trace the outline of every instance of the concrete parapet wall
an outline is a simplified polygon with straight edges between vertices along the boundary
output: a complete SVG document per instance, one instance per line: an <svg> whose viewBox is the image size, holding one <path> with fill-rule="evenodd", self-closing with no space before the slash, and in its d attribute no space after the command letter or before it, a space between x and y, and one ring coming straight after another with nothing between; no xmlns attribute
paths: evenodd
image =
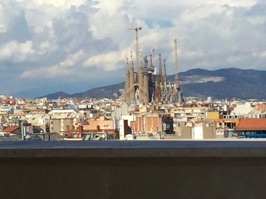
<svg viewBox="0 0 266 199"><path fill-rule="evenodd" d="M1 185L0 192L1 198L98 198L180 198L184 199L191 198L211 199L216 198L265 198L266 192L263 186L266 182L266 142L256 141L125 141L121 142L113 141L91 141L86 142L13 142L0 144L0 181Z"/></svg>

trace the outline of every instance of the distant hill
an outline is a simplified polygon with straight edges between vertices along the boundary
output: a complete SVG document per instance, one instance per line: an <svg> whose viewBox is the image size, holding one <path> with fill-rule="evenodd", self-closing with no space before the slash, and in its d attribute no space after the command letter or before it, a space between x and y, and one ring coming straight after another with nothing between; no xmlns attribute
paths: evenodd
<svg viewBox="0 0 266 199"><path fill-rule="evenodd" d="M47 97L49 99L58 99L59 97L62 98L83 98L87 97L92 98L99 98L97 99L104 98L108 98L115 99L115 93L119 95L119 89L123 89L124 87L124 82L120 83L107 86L96 88L91 89L84 92L79 93L69 94L62 92L58 92L51 94L46 95L39 98Z"/></svg>
<svg viewBox="0 0 266 199"><path fill-rule="evenodd" d="M247 99L266 99L266 71L250 70L245 70L234 68L229 68L227 69L222 69L210 71L211 70L198 69L194 69L179 73L179 78L181 86L184 96L205 97L211 96L215 99L223 99L227 98L230 99L234 98ZM52 94L44 96L42 97L47 97L49 99L58 99L59 97L64 98L80 98L84 97L97 98L115 98L114 93L119 94L119 89L124 89L124 82L121 83L92 89L91 89L81 93L67 94L63 92L59 92ZM168 76L168 81L174 82L175 75Z"/></svg>

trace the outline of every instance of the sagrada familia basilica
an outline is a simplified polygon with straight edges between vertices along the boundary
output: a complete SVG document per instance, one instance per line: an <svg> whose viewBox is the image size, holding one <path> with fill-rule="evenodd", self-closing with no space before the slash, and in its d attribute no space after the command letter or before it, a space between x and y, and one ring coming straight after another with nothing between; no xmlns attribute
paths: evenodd
<svg viewBox="0 0 266 199"><path fill-rule="evenodd" d="M126 103L131 104L136 104L161 103L177 103L182 104L184 101L178 78L177 52L177 39L174 40L175 46L175 67L176 71L174 83L167 81L166 67L166 60L164 59L162 65L161 55L159 55L159 66L155 67L153 63L154 61L154 56L152 53L149 57L149 61L147 56L143 56L138 44L138 32L142 29L139 27L131 29L136 31L136 63L134 63L133 58L133 52L131 49L130 59L129 61L127 57L127 67L125 85L124 99Z"/></svg>

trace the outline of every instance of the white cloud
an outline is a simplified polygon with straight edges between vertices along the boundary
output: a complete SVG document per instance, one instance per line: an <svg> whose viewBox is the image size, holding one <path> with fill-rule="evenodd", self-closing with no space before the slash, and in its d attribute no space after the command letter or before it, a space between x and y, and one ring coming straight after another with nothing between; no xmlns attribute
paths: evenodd
<svg viewBox="0 0 266 199"><path fill-rule="evenodd" d="M149 56L151 49L155 49L156 61L158 65L158 54L167 59L168 74L174 73L173 39L178 36L179 60L180 71L186 70L197 67L208 69L214 69L224 67L256 68L261 69L265 60L266 32L266 22L265 3L255 0L225 0L213 1L193 0L179 1L167 0L163 1L157 0L150 1L146 0L119 0L115 1L101 0L0 0L0 64L1 72L8 75L10 68L14 71L12 75L17 75L17 90L25 88L25 84L20 84L19 81L27 81L29 86L34 86L37 80L43 84L47 79L59 82L71 79L77 81L77 88L81 79L91 78L95 80L95 74L108 72L123 77L121 71L125 69L124 59L132 48L135 52L135 32L127 30L137 25L143 27L139 34L139 41L140 47L143 51L143 56ZM11 78L6 78L6 83L11 85ZM108 75L105 75L105 82L108 82ZM122 78L116 81L124 81Z"/></svg>
<svg viewBox="0 0 266 199"><path fill-rule="evenodd" d="M12 60L12 62L16 63L25 61L35 52L33 48L32 47L32 42L30 41L28 41L24 43L19 43L15 41L13 41L9 43L4 45L1 49L0 47L0 59L3 60Z"/></svg>
<svg viewBox="0 0 266 199"><path fill-rule="evenodd" d="M129 43L130 34L126 34L129 27L129 23L130 17L128 13L124 10L123 11L123 6L124 0L108 1L110 0L102 0L98 2L100 3L95 5L96 10L98 11L89 18L89 29L92 33L92 35L95 39L100 40L106 38L111 38L112 40L117 46L122 47Z"/></svg>
<svg viewBox="0 0 266 199"><path fill-rule="evenodd" d="M6 27L5 20L3 15L4 11L4 9L3 5L0 4L0 33L2 33L6 32Z"/></svg>
<svg viewBox="0 0 266 199"><path fill-rule="evenodd" d="M117 52L109 52L105 54L100 54L92 56L85 61L83 65L86 67L90 68L93 67L99 67L104 70L107 71L117 70L122 67L118 65L118 62L123 61L125 57L126 53L127 52L119 52L115 51Z"/></svg>
<svg viewBox="0 0 266 199"><path fill-rule="evenodd" d="M206 19L212 15L218 15L226 11L226 7L220 6L222 5L212 4L204 4L206 5L201 5L197 7L193 7L185 10L181 15L181 20L185 22L188 22L202 20Z"/></svg>
<svg viewBox="0 0 266 199"><path fill-rule="evenodd" d="M259 57L266 58L266 51L262 52L258 55L261 56Z"/></svg>
<svg viewBox="0 0 266 199"><path fill-rule="evenodd" d="M82 60L84 56L84 52L81 50L74 54L68 55L68 57L64 60L52 66L47 66L29 70L22 73L20 77L23 78L30 78L34 79L42 77L51 78L61 77L65 77L71 75L73 75L75 72L75 66L78 62L79 64L81 59Z"/></svg>
<svg viewBox="0 0 266 199"><path fill-rule="evenodd" d="M100 2L94 6L96 8L104 11L109 13L110 14L115 14L113 15L117 14L118 11L119 13L119 8L121 8L124 2L124 0L118 0L114 1L106 0L100 0L102 1L98 1Z"/></svg>
<svg viewBox="0 0 266 199"><path fill-rule="evenodd" d="M246 1L240 0L224 0L220 1L214 1L210 3L214 3L222 5L227 5L233 7L250 7L255 5L258 1L256 0L244 0Z"/></svg>
<svg viewBox="0 0 266 199"><path fill-rule="evenodd" d="M34 0L33 2L37 5L41 6L46 5L62 8L62 7L66 9L68 9L72 7L72 6L76 6L77 7L82 5L87 1L85 0L55 0L57 1L53 0Z"/></svg>

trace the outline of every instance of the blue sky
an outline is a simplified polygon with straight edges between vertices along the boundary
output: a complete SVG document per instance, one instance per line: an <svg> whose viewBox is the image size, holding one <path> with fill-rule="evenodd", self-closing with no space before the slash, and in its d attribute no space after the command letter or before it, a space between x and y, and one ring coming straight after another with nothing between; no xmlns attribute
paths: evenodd
<svg viewBox="0 0 266 199"><path fill-rule="evenodd" d="M173 39L177 36L179 56L178 62L180 71L185 71L193 68L214 69L231 67L264 70L266 58L266 4L261 0L218 0L214 1L192 0L181 1L167 0L163 1L159 0L118 0L112 1L106 0L0 0L0 71L1 75L0 84L0 94L18 95L28 97L35 97L59 91L64 91L68 93L82 92L92 88L124 81L125 69L125 57L129 56L130 49L135 49L135 33L127 30L137 25L142 27L140 34L140 47L145 55L150 55L151 49L155 49L155 65L158 64L158 54L162 54L162 58L166 59L168 74L174 74L174 69L173 65L174 59L173 51L174 47Z"/></svg>

